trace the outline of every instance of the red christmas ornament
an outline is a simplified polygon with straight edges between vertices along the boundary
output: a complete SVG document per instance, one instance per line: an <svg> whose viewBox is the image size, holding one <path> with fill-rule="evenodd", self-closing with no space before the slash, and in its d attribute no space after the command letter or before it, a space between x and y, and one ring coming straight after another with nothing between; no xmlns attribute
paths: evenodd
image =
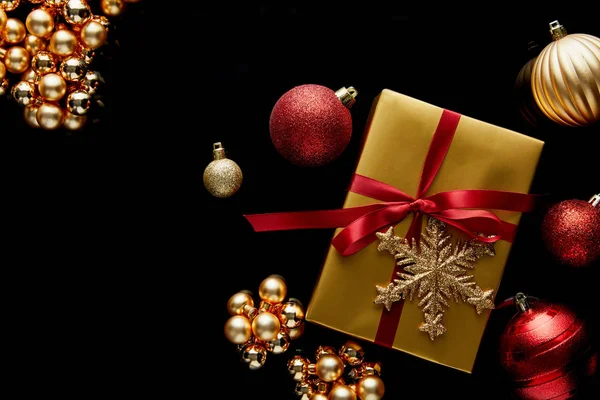
<svg viewBox="0 0 600 400"><path fill-rule="evenodd" d="M527 297L522 292L513 299L519 311L510 321L500 339L500 362L514 384L514 391L518 398L530 400L570 399L578 393L586 380L596 373L598 354L592 349L586 325L574 312L564 305L556 304Z"/></svg>
<svg viewBox="0 0 600 400"><path fill-rule="evenodd" d="M580 200L567 200L554 205L545 216L542 223L542 238L550 253L563 264L575 266L587 266L600 258L600 193L587 202Z"/></svg>
<svg viewBox="0 0 600 400"><path fill-rule="evenodd" d="M348 145L352 132L352 121L349 109L355 102L357 92L353 87L343 88L335 92L327 87L313 84L308 84L295 87L284 94L276 103L271 113L269 126L271 139L278 152L287 160L296 165L304 167L318 167L330 163L339 157Z"/></svg>

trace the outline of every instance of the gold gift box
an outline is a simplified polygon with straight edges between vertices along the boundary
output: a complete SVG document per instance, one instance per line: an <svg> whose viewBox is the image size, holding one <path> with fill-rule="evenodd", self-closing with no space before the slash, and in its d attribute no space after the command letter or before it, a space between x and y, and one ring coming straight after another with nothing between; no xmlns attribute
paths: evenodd
<svg viewBox="0 0 600 400"><path fill-rule="evenodd" d="M529 193L544 143L531 137L462 115L445 159L427 195L445 191L464 189L485 189L525 193ZM443 109L416 99L385 89L374 101L365 134L363 149L355 172L393 186L411 195L416 195L424 161ZM378 241L350 256L341 256L331 245L307 310L306 320L367 341L374 341L384 307L374 303L376 285L385 286L389 283L395 266L393 257L387 251L377 251ZM489 309L478 315L473 306L465 303L455 303L451 300L444 317L445 333L433 340L418 328L423 321L423 314L418 305L419 300L416 296L412 301L405 300L392 348L441 364L471 373L489 316ZM481 258L469 273L483 290L492 289L497 292L511 247L510 243L500 240L495 245L496 256ZM373 204L376 200L349 191L344 204L344 208ZM521 212L491 210L503 221L518 224L521 217ZM395 227L395 235L404 237L414 217L410 216ZM458 232L449 226L449 232L458 236Z"/></svg>

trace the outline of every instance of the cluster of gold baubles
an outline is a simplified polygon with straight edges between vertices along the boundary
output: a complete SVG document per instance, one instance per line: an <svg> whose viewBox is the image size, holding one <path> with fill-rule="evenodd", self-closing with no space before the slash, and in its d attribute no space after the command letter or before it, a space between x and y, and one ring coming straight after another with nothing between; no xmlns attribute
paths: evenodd
<svg viewBox="0 0 600 400"><path fill-rule="evenodd" d="M286 352L292 340L299 338L304 333L304 308L299 301L291 298L286 301L287 287L283 278L277 275L272 275L263 280L259 287L260 304L256 308L250 292L242 291L235 294L229 299L227 306L230 316L224 327L225 336L231 342L238 345L242 361L246 363L251 370L259 369L265 364L267 353L280 354Z"/></svg>
<svg viewBox="0 0 600 400"><path fill-rule="evenodd" d="M105 44L108 36L109 17L121 15L127 3L136 3L141 0L101 0L100 7L104 15L94 15L86 0L0 0L0 95L10 92L15 101L24 108L24 119L31 127L52 130L63 128L70 130L79 130L85 125L92 98L101 80L100 73L89 68L97 49ZM31 9L24 21L10 15L22 5L28 5Z"/></svg>
<svg viewBox="0 0 600 400"><path fill-rule="evenodd" d="M382 365L378 362L368 362L364 360L364 350L359 343L349 340L338 351L330 346L320 346L317 350L315 356L316 362L312 363L306 358L300 355L294 356L288 363L288 369L296 385L295 392L300 400L379 400L383 398L385 391L385 386L380 377Z"/></svg>

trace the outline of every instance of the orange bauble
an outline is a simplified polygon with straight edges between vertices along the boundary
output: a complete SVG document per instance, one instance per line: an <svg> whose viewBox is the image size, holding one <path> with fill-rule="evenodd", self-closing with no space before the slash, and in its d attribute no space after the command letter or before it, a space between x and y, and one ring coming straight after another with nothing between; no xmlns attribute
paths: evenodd
<svg viewBox="0 0 600 400"><path fill-rule="evenodd" d="M553 40L540 53L533 67L531 80L532 90L536 103L544 114L553 121L564 126L579 127L590 125L600 120L600 38L586 34L567 34L566 30L556 20L549 24Z"/></svg>

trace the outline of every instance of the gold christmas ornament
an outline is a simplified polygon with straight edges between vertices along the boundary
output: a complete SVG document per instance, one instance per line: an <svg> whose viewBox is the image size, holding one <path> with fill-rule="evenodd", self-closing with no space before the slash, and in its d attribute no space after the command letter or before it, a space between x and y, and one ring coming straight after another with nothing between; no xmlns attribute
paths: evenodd
<svg viewBox="0 0 600 400"><path fill-rule="evenodd" d="M494 291L482 289L472 281L472 275L466 275L483 256L495 256L494 245L474 240L463 242L459 240L453 245L445 224L433 218L429 218L426 229L421 238L420 249L414 238L411 243L394 235L393 227L385 233L376 233L380 241L378 251L388 250L397 261L397 265L403 267L403 272L398 272L398 278L386 286L376 286L377 295L374 302L383 305L389 312L393 303L407 298L412 301L415 294L421 299L419 303L424 315L424 321L419 328L420 331L428 333L432 341L447 330L442 323L444 313L452 298L458 303L462 301L475 307L477 314L481 314L484 309L494 309Z"/></svg>
<svg viewBox="0 0 600 400"><path fill-rule="evenodd" d="M213 143L213 161L208 164L203 173L203 180L205 188L214 196L220 198L228 198L235 194L241 186L243 178L242 172L238 164L226 157L225 150L220 142Z"/></svg>
<svg viewBox="0 0 600 400"><path fill-rule="evenodd" d="M11 91L11 84L16 88L12 92L14 100L23 107L23 118L30 127L51 130L62 128L70 132L83 129L87 120L87 114L93 103L93 96L103 81L98 71L88 71L88 67L95 57L95 51L107 43L110 24L108 17L120 15L127 3L138 3L140 0L126 2L118 0L104 1L99 4L98 11L107 15L94 14L88 0L0 0L0 95ZM12 11L18 11L23 17L18 19ZM33 92L29 91L29 83L33 85Z"/></svg>
<svg viewBox="0 0 600 400"><path fill-rule="evenodd" d="M537 58L532 71L532 89L536 103L544 114L554 122L564 126L581 127L590 125L600 120L600 38L586 34L568 34L565 28L557 21L552 21L550 25L550 31L553 41L542 50Z"/></svg>
<svg viewBox="0 0 600 400"><path fill-rule="evenodd" d="M241 291L231 296L227 303L227 310L230 316L224 327L225 337L231 342L238 345L242 361L246 362L251 370L260 368L264 363L268 353L277 354L285 353L289 349L291 342L301 336L304 326L304 309L298 300L292 299L284 300L287 293L287 287L283 278L277 275L272 275L263 280L259 287L261 301L257 308L249 291ZM287 310L282 312L283 307ZM293 328L287 326L292 324Z"/></svg>
<svg viewBox="0 0 600 400"><path fill-rule="evenodd" d="M332 346L320 346L315 353L316 363L311 363L309 359L300 354L294 355L287 363L288 370L292 378L296 383L295 391L298 397L305 400L338 399L382 400L385 390L384 384L380 377L381 371L381 365L377 362L367 362L363 360L364 352L362 346L353 340L349 340L338 351Z"/></svg>

